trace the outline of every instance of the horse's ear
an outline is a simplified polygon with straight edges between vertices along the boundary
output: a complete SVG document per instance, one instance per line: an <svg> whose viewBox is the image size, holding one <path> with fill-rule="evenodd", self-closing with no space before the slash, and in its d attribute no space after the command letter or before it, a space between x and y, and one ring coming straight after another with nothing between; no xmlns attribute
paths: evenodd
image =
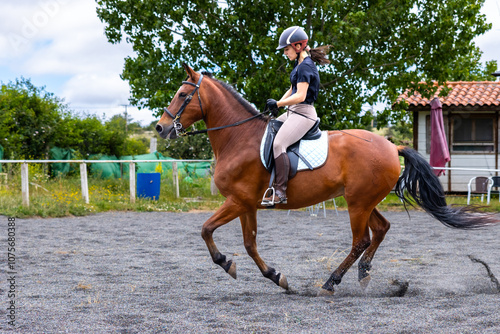
<svg viewBox="0 0 500 334"><path fill-rule="evenodd" d="M182 64L182 65L184 68L187 74L190 78L193 78L195 73L196 72L185 63Z"/></svg>

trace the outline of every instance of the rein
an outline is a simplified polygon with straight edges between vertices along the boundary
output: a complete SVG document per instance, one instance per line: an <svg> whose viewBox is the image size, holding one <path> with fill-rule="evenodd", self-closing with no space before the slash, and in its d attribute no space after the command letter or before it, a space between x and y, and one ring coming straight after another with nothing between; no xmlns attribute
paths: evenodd
<svg viewBox="0 0 500 334"><path fill-rule="evenodd" d="M175 116L165 107L163 111L172 118L175 131L177 136L194 135L222 129L237 126L247 122L258 117L264 115L260 113L244 120L233 123L228 125L195 131L186 132L183 126L180 122L180 117L183 112L192 99L194 94L198 93L198 98L199 104L203 119L205 118L200 97L199 90L203 78L203 74L201 74L197 84L192 83L187 81L183 81L182 83L191 85L195 87L195 88L186 98Z"/></svg>
<svg viewBox="0 0 500 334"><path fill-rule="evenodd" d="M222 129L237 126L247 122L258 117L260 117L264 114L258 114L244 120L233 123L228 125L211 128L207 129L199 130L195 131L185 132L182 134L183 136L188 135L194 135L203 133L207 133L209 131L219 130Z"/></svg>
<svg viewBox="0 0 500 334"><path fill-rule="evenodd" d="M372 139L368 140L368 139L357 136L344 131L345 130L336 130L341 132L343 133L354 137L365 141L368 142L372 142Z"/></svg>

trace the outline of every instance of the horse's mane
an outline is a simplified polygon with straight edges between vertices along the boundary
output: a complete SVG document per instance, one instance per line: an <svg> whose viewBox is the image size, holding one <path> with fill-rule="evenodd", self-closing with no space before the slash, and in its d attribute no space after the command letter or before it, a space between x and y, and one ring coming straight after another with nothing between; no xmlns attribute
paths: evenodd
<svg viewBox="0 0 500 334"><path fill-rule="evenodd" d="M213 77L212 73L204 71L203 70L202 74L207 77L215 81L219 84L226 90L244 107L246 111L253 115L257 115L260 114L258 110L254 107L245 99L230 85Z"/></svg>

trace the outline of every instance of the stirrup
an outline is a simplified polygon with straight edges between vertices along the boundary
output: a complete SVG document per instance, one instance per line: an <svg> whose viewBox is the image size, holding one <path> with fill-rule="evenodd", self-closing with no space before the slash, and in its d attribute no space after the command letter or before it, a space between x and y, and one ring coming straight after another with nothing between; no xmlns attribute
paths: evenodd
<svg viewBox="0 0 500 334"><path fill-rule="evenodd" d="M262 206L271 207L275 206L275 204L287 204L287 199L288 198L284 197L283 198L278 195L276 195L275 188L273 187L269 187L264 194L261 204ZM271 197L270 195L271 200L266 200L266 196L270 190L271 192ZM278 201L275 201L276 198L278 198Z"/></svg>
<svg viewBox="0 0 500 334"><path fill-rule="evenodd" d="M275 188L273 187L269 187L265 192L262 199L261 205L264 206L274 206L275 204L274 200L275 198ZM271 196L272 200L271 201L267 200L265 200L266 196L267 195L270 190L271 192Z"/></svg>

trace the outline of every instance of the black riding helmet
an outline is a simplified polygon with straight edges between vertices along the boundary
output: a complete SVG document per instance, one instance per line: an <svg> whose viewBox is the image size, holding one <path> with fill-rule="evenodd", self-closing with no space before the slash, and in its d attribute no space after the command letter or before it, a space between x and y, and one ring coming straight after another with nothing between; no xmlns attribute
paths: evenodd
<svg viewBox="0 0 500 334"><path fill-rule="evenodd" d="M294 27L287 28L281 35L279 39L279 46L277 47L277 51L289 45L295 46L297 44L301 44L301 48L299 53L307 47L308 36L302 28L298 26L292 26Z"/></svg>

